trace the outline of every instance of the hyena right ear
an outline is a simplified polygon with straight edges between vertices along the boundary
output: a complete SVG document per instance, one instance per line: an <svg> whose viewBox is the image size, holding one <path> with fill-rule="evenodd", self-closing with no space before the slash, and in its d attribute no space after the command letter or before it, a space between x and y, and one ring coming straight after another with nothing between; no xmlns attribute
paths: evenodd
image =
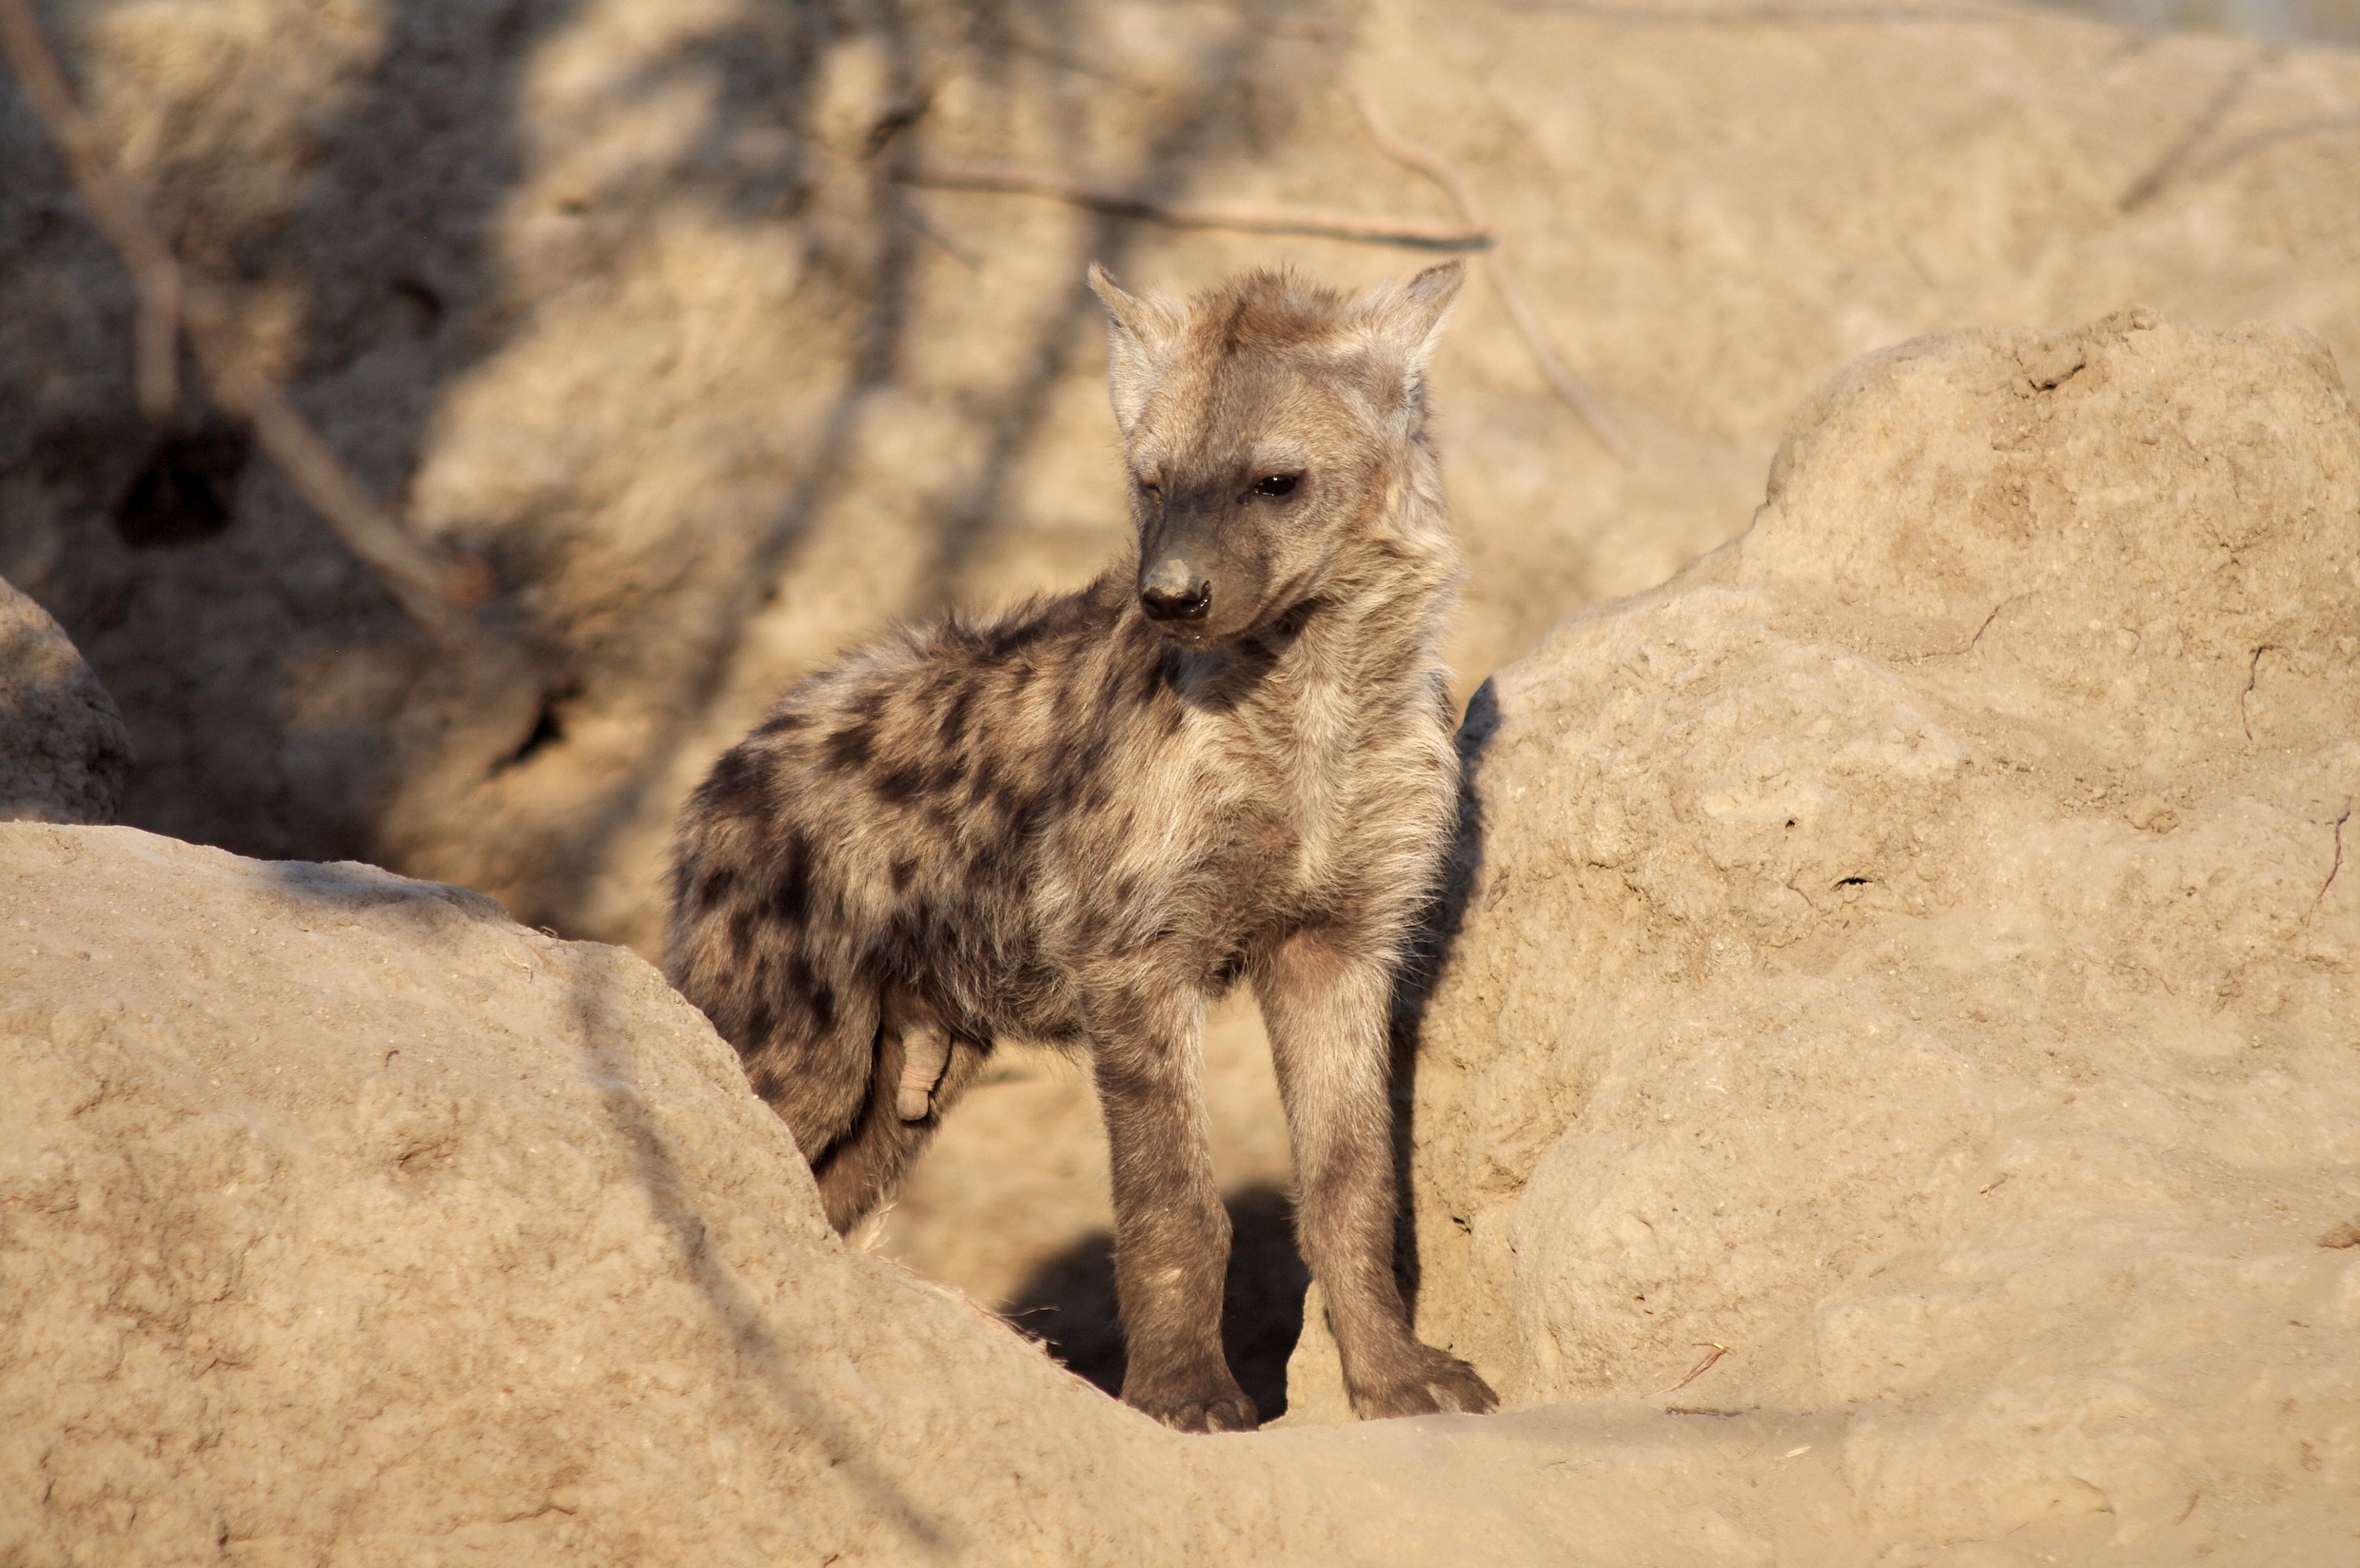
<svg viewBox="0 0 2360 1568"><path fill-rule="evenodd" d="M1186 324L1182 313L1168 302L1139 298L1125 291L1103 267L1094 262L1088 270L1088 283L1109 311L1110 383L1113 411L1124 436L1129 437L1155 386L1169 367Z"/></svg>
<svg viewBox="0 0 2360 1568"><path fill-rule="evenodd" d="M1424 376L1466 275L1465 261L1456 258L1428 267L1405 282L1381 285L1358 301L1360 345L1377 381L1377 406L1389 411L1406 409L1414 419L1422 407Z"/></svg>

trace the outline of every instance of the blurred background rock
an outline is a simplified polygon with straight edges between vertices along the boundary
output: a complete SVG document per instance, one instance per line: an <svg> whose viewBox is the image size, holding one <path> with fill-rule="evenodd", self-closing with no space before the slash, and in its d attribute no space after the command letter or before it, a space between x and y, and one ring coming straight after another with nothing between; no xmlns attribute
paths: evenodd
<svg viewBox="0 0 2360 1568"><path fill-rule="evenodd" d="M1434 375L1442 447L1470 568L1451 653L1463 696L1571 610L1646 587L1746 525L1787 412L1847 358L1939 327L2075 323L2138 300L2195 326L2267 317L2309 327L2348 368L2360 353L2360 6L2113 4L2104 20L1972 0L1583 4L1476 0L1243 5L1080 1L801 5L767 0L82 0L43 8L109 147L187 259L233 289L246 350L418 530L486 556L501 584L488 617L530 652L523 664L446 657L191 382L176 419L145 420L131 393L131 284L90 226L19 97L0 92L0 571L60 620L118 700L135 750L122 820L254 856L364 859L490 892L524 921L659 953L668 825L682 794L783 684L890 621L1080 584L1121 549L1125 519L1089 261L1138 286L1183 290L1244 266L1283 262L1360 285L1431 259L1405 247L1155 225L1031 196L920 188L895 178L915 163L1002 163L1180 198L1450 220L1450 200L1376 145L1352 91L1449 164L1482 202L1546 338L1603 404L1620 456L1552 392L1494 288L1470 289ZM1104 1158L1087 1084L1060 1065L1012 1052L917 1171L880 1247L1013 1312L1094 1378L1120 1377L1106 1261ZM1303 1279L1286 1240L1285 1138L1249 1003L1215 1014L1208 1088L1240 1233L1231 1345L1256 1396L1275 1400Z"/></svg>

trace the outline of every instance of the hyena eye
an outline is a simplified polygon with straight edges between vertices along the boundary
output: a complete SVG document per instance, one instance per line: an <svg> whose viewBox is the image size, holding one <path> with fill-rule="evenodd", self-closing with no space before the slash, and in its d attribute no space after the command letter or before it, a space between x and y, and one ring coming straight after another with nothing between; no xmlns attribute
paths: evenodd
<svg viewBox="0 0 2360 1568"><path fill-rule="evenodd" d="M1296 489L1299 482L1299 475L1272 475L1261 479L1251 488L1251 494L1272 499L1281 499L1289 495Z"/></svg>

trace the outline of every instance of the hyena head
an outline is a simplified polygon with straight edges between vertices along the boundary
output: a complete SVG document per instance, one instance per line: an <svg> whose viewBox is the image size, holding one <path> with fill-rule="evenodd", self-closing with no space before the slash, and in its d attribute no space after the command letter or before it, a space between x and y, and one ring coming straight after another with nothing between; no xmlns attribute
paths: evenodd
<svg viewBox="0 0 2360 1568"><path fill-rule="evenodd" d="M1143 611L1175 642L1210 648L1253 632L1320 593L1323 580L1341 559L1397 522L1423 435L1425 370L1465 268L1453 260L1352 299L1307 284L1287 272L1257 271L1186 302L1131 296L1094 265L1089 282L1109 309L1111 400L1124 441L1139 546L1137 590Z"/></svg>

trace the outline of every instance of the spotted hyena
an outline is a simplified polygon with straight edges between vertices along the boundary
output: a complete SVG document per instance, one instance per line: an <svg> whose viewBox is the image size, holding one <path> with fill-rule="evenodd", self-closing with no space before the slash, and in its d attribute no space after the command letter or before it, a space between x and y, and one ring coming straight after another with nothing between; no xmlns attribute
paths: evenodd
<svg viewBox="0 0 2360 1568"><path fill-rule="evenodd" d="M1033 1041L1089 1053L1110 1139L1129 1403L1185 1430L1251 1428L1258 1415L1226 1366L1218 1328L1229 1228L1211 1168L1197 1073L1206 1004L1244 977L1265 1014L1291 1136L1301 1249L1324 1288L1353 1406L1364 1417L1491 1408L1495 1397L1467 1364L1415 1339L1395 1282L1387 1006L1409 927L1434 885L1455 808L1457 771L1438 635L1460 567L1426 425L1425 369L1465 270L1456 261L1355 298L1261 270L1183 303L1131 295L1096 267L1090 281L1111 313L1111 399L1124 440L1136 547L1089 587L984 621L954 618L895 635L796 686L714 769L685 809L674 873L669 973L740 1052L757 1089L791 1126L839 1231L873 1213L998 1041Z"/></svg>

